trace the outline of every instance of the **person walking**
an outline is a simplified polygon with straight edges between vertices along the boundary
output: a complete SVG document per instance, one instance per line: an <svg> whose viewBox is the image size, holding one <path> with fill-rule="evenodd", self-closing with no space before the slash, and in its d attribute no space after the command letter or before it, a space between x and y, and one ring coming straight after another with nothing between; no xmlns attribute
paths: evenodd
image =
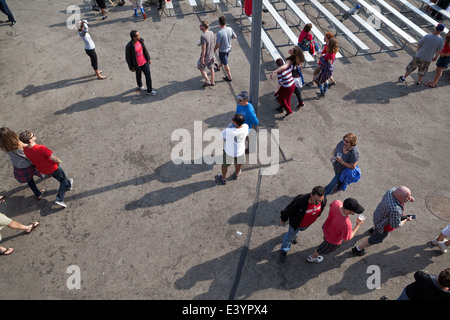
<svg viewBox="0 0 450 320"><path fill-rule="evenodd" d="M431 274L426 273L422 271L416 271L414 275L415 281L407 286L406 286L397 300L450 300L450 268L446 268L440 272L438 276Z"/></svg>
<svg viewBox="0 0 450 320"><path fill-rule="evenodd" d="M218 174L215 178L218 183L225 185L227 181L226 177L229 165L230 166L233 162L235 166L235 172L227 180L237 180L242 172L241 170L242 166L246 162L245 151L245 139L249 132L248 126L245 122L245 117L241 114L235 114L232 120L233 126L229 126L221 132L224 141L223 158L221 169L221 174Z"/></svg>
<svg viewBox="0 0 450 320"><path fill-rule="evenodd" d="M14 176L19 183L27 183L29 187L33 192L37 200L41 200L45 189L39 190L34 180L33 176L37 176L42 178L44 177L25 155L23 149L26 145L19 140L19 136L13 131L6 127L2 127L0 130L0 149L6 153L9 156L13 166Z"/></svg>
<svg viewBox="0 0 450 320"><path fill-rule="evenodd" d="M220 63L216 65L216 71L220 71L221 67L223 66L226 74L223 78L223 80L228 81L232 81L231 71L229 65L228 61L230 52L232 48L231 41L232 39L236 39L237 37L233 29L226 25L226 20L225 16L220 16L218 20L220 28L216 35L216 43L214 48L214 52L219 50L219 57Z"/></svg>
<svg viewBox="0 0 450 320"><path fill-rule="evenodd" d="M439 35L445 28L444 24L441 23L437 25L432 33L425 36L417 43L417 50L415 55L411 61L406 67L406 72L403 76L399 76L398 81L401 83L405 83L406 79L414 70L418 68L418 79L414 86L420 86L423 78L426 74L431 61L435 61L437 60L444 45L444 39Z"/></svg>
<svg viewBox="0 0 450 320"><path fill-rule="evenodd" d="M290 249L292 244L298 243L298 233L305 230L316 221L326 207L325 189L321 186L317 186L312 189L311 193L305 194L301 194L295 197L285 209L281 211L281 224L284 225L289 219L289 229L283 239L280 250L280 258L281 262L285 262L287 259L287 254Z"/></svg>
<svg viewBox="0 0 450 320"><path fill-rule="evenodd" d="M371 234L367 239L363 240L360 244L355 246L352 250L353 254L357 256L361 256L366 254L366 248L372 245L382 243L385 238L394 230L404 225L407 221L411 221L413 217L404 215L404 206L406 202L414 202L415 200L411 195L410 189L404 186L399 186L401 187L389 189L384 195L374 212L373 217L374 228L370 230Z"/></svg>
<svg viewBox="0 0 450 320"><path fill-rule="evenodd" d="M0 229L1 231L4 227L8 227L12 229L22 230L26 232L27 234L31 233L34 229L40 225L39 221L34 222L28 225L24 225L18 222L13 220L5 215L1 213L0 214ZM9 255L14 252L14 248L7 248L9 247L0 246L0 255ZM3 196L0 196L0 203L4 202L5 201ZM2 240L1 233L0 235L0 241Z"/></svg>
<svg viewBox="0 0 450 320"><path fill-rule="evenodd" d="M152 88L152 82L150 69L151 59L144 42L144 40L136 30L131 30L130 35L131 40L126 46L126 60L130 71L135 72L136 76L136 80L138 87L137 91L147 91L147 95L157 96L157 92ZM142 72L144 73L146 81L147 89L143 88L142 77Z"/></svg>
<svg viewBox="0 0 450 320"><path fill-rule="evenodd" d="M316 99L318 100L325 97L329 86L328 81L330 79L332 79L332 75L334 71L334 62L337 54L339 50L339 46L335 38L328 39L327 49L326 53L320 57L320 63L322 67L319 73L315 76L314 80L317 84L319 89Z"/></svg>
<svg viewBox="0 0 450 320"><path fill-rule="evenodd" d="M284 64L272 72L269 79L273 79L274 75L278 73L280 76L278 77L281 84L278 91L275 95L280 105L280 107L276 110L282 112L283 109L287 110L285 116L292 114L291 102L291 98L296 88L294 79L292 73L294 66L302 65L304 61L304 56L302 50L296 50L292 49L288 52L292 53L286 60Z"/></svg>
<svg viewBox="0 0 450 320"><path fill-rule="evenodd" d="M330 39L334 38L334 34L330 32L326 32L324 36L324 42L325 44L322 49L316 52L316 56L319 56L319 60L317 65L313 73L313 80L309 82L306 83L306 86L312 86L314 83L314 78L319 74L322 69L321 61L320 58L324 56L327 52L328 43ZM335 85L337 83L336 82L332 76L330 76L330 82L329 86Z"/></svg>
<svg viewBox="0 0 450 320"><path fill-rule="evenodd" d="M359 160L359 150L357 146L357 136L353 133L347 133L343 138L336 146L333 150L331 160L335 174L335 175L329 184L325 188L325 195L329 195L338 191L341 185L340 181L340 177L345 168L355 169Z"/></svg>
<svg viewBox="0 0 450 320"><path fill-rule="evenodd" d="M436 63L436 72L435 77L433 81L429 81L425 83L425 86L432 88L436 87L438 82L442 75L445 68L446 69L450 64L450 32L448 32L445 37L444 44L444 46Z"/></svg>
<svg viewBox="0 0 450 320"><path fill-rule="evenodd" d="M215 86L215 78L214 65L215 61L214 50L214 33L208 29L210 24L205 20L200 22L199 28L202 32L199 43L198 44L201 48L201 54L199 59L197 63L197 67L202 75L205 81L202 86L204 87L209 86ZM207 67L210 70L211 78L209 80L206 70Z"/></svg>
<svg viewBox="0 0 450 320"><path fill-rule="evenodd" d="M442 253L447 253L447 252L450 247L450 240L448 240L444 237L450 237L450 225L449 225L443 229L437 237L436 237L431 241L433 245L438 246Z"/></svg>
<svg viewBox="0 0 450 320"><path fill-rule="evenodd" d="M6 2L6 0L0 0L0 11L1 11L8 16L8 20L5 22L10 22L12 26L16 24L16 21Z"/></svg>
<svg viewBox="0 0 450 320"><path fill-rule="evenodd" d="M106 0L95 0L97 4L101 11L102 16L102 20L105 20L107 18L106 11Z"/></svg>
<svg viewBox="0 0 450 320"><path fill-rule="evenodd" d="M307 261L320 263L319 262L323 261L323 255L332 253L334 251L339 248L342 242L351 240L355 235L359 228L364 223L364 219L358 219L354 228L352 226L349 215L360 214L364 213L364 209L355 198L348 198L343 201L336 200L331 203L328 217L322 227L324 238L323 242L318 247L312 255L308 256Z"/></svg>
<svg viewBox="0 0 450 320"><path fill-rule="evenodd" d="M88 32L88 23L86 20L82 20L78 22L76 26L78 30L78 34L83 41L85 45L85 50L86 54L90 57L91 63L91 65L98 79L106 79L106 76L101 75L101 74L103 70L98 70L98 61L95 49L95 44L92 39L89 33Z"/></svg>
<svg viewBox="0 0 450 320"><path fill-rule="evenodd" d="M60 165L62 161L54 155L52 151L45 146L36 144L36 135L27 130L26 130L19 134L19 139L28 146L23 148L24 153L29 160L34 164L41 173L50 175L57 180L60 184L55 203L65 208L67 206L64 202L65 191L73 190L73 178L68 179L65 173Z"/></svg>
<svg viewBox="0 0 450 320"><path fill-rule="evenodd" d="M134 16L137 17L139 16L138 11L138 7L141 12L144 20L146 19L146 14L142 4L142 0L130 0L132 4L134 12Z"/></svg>

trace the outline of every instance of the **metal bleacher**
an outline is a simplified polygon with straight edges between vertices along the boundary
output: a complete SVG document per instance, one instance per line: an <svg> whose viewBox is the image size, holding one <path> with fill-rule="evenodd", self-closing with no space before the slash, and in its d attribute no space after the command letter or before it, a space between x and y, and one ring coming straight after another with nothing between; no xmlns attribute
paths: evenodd
<svg viewBox="0 0 450 320"><path fill-rule="evenodd" d="M324 33L333 32L335 36L344 38L356 51L354 55L363 55L402 50L407 44L412 45L417 43L419 39L432 31L431 27L435 26L439 23L423 10L422 6L427 5L441 13L444 19L450 18L450 14L428 0L344 0L315 0L262 0L263 5L269 13L264 16L266 20L271 19L276 27L261 26L261 50L266 49L274 61L282 56L279 51L279 47L297 45L301 27L308 23L312 24L311 32L315 41L320 45L324 45ZM176 0L166 1L165 10L168 17L192 14L201 14L218 10L219 4L241 7L241 19L244 14L251 24L252 19L245 14L240 0ZM338 18L357 4L361 5L360 12L341 22ZM315 65L316 60L308 51L304 52L306 64ZM325 27L320 25L324 18L327 22ZM335 58L343 58L340 51ZM177 14L174 9L174 1L176 2ZM368 35L359 39L360 34ZM292 19L298 23L292 25ZM443 34L449 32L446 27ZM278 30L272 35L273 29ZM215 7L210 8L211 2ZM418 3L423 4L420 8ZM343 48L341 42L339 47Z"/></svg>

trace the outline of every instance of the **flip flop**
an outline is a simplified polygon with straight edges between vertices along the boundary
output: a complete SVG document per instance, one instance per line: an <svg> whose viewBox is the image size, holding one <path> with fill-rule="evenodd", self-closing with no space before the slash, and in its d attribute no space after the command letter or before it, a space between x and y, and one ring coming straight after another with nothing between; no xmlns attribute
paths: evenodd
<svg viewBox="0 0 450 320"><path fill-rule="evenodd" d="M202 84L202 88L203 87L211 86L213 84L205 82Z"/></svg>
<svg viewBox="0 0 450 320"><path fill-rule="evenodd" d="M438 85L432 86L430 81L429 81L424 84L424 85L430 88L434 88Z"/></svg>
<svg viewBox="0 0 450 320"><path fill-rule="evenodd" d="M35 222L34 222L31 229L27 234L30 234L34 229L40 225L40 223L41 222L37 221Z"/></svg>
<svg viewBox="0 0 450 320"><path fill-rule="evenodd" d="M11 255L9 254L13 253L14 249L13 248L9 248L5 247L5 250L2 252L0 252L0 255ZM10 249L11 251L8 253L7 253Z"/></svg>

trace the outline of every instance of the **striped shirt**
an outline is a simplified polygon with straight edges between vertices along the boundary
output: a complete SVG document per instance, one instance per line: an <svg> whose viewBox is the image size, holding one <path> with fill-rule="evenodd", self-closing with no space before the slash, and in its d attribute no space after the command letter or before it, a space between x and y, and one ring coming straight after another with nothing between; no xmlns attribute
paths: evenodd
<svg viewBox="0 0 450 320"><path fill-rule="evenodd" d="M289 65L286 69L280 72L278 72L278 82L284 87L291 87L293 84L294 86L294 80L292 76L292 72L293 68L292 65Z"/></svg>
<svg viewBox="0 0 450 320"><path fill-rule="evenodd" d="M381 201L378 205L374 212L373 220L375 229L380 233L383 233L385 227L388 223L394 229L399 227L401 222L401 218L403 214L404 205L397 200L394 196L394 192L396 188L392 188L386 192Z"/></svg>

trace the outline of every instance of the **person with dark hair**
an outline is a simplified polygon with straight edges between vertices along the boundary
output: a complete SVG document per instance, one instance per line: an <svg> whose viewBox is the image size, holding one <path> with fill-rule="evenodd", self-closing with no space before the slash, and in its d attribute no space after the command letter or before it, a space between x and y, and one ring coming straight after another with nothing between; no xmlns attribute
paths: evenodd
<svg viewBox="0 0 450 320"><path fill-rule="evenodd" d="M231 39L236 39L237 37L233 29L226 25L226 20L225 16L220 16L218 20L220 29L216 35L216 43L214 48L214 52L215 51L219 50L219 57L220 63L216 65L216 71L220 71L221 67L223 66L226 74L223 78L223 80L228 81L232 81L231 71L228 62L228 58L232 47L231 44Z"/></svg>
<svg viewBox="0 0 450 320"><path fill-rule="evenodd" d="M13 166L14 176L19 183L27 183L29 187L35 195L37 200L41 200L45 190L39 190L33 178L35 175L42 178L44 177L25 155L23 150L26 145L19 140L19 136L13 131L6 127L2 127L0 130L0 150L4 151L9 156Z"/></svg>
<svg viewBox="0 0 450 320"><path fill-rule="evenodd" d="M304 51L309 51L310 49L311 42L313 41L313 36L310 32L312 28L312 23L306 23L299 36L298 41L298 46Z"/></svg>
<svg viewBox="0 0 450 320"><path fill-rule="evenodd" d="M296 50L292 49L288 52L292 54L286 59L286 63L281 66L272 72L269 79L273 79L275 74L279 73L281 77L281 85L278 91L275 95L280 105L277 109L277 111L282 112L284 107L286 111L285 117L292 114L291 101L292 94L294 93L296 88L294 79L292 73L295 66L303 65L302 64L304 61L304 56L302 50ZM303 101L299 101L300 105Z"/></svg>
<svg viewBox="0 0 450 320"><path fill-rule="evenodd" d="M234 162L235 168L235 172L227 180L237 180L241 173L242 165L246 163L245 148L245 140L249 132L249 126L245 122L245 117L241 114L236 113L232 119L232 126L229 126L221 132L224 141L223 158L221 169L221 174L216 175L215 179L219 183L225 185L227 181L226 176L229 166Z"/></svg>
<svg viewBox="0 0 450 320"><path fill-rule="evenodd" d="M342 242L351 240L355 235L359 228L364 222L365 218L358 218L354 229L349 217L351 215L364 213L364 209L355 198L348 198L343 201L336 200L331 203L328 217L322 227L324 238L323 242L318 246L314 253L307 258L307 262L314 262L318 263L324 260L322 255L333 253L332 252L339 248Z"/></svg>
<svg viewBox="0 0 450 320"><path fill-rule="evenodd" d="M130 35L131 40L126 46L126 60L129 68L131 72L135 72L136 76L136 81L138 86L137 91L147 91L147 95L157 96L157 92L152 88L152 82L150 68L151 60L150 55L144 43L144 39L140 37L140 34L135 30L131 30ZM142 72L144 73L146 81L147 89L143 88L142 77Z"/></svg>
<svg viewBox="0 0 450 320"><path fill-rule="evenodd" d="M337 192L340 188L341 184L339 179L342 172L347 168L351 169L355 169L357 165L359 158L359 151L357 145L357 136L353 133L347 133L332 151L331 163L332 163L335 175L329 184L325 188L325 194L328 195Z"/></svg>
<svg viewBox="0 0 450 320"><path fill-rule="evenodd" d="M91 63L91 65L98 79L106 79L106 77L102 75L101 76L102 70L98 70L98 62L96 53L95 48L95 44L90 36L88 32L88 23L86 20L82 20L78 22L76 26L78 30L78 33L80 37L83 41L85 45L85 50L86 54L90 57Z"/></svg>
<svg viewBox="0 0 450 320"><path fill-rule="evenodd" d="M398 77L398 81L401 83L405 83L407 78L414 70L418 69L418 78L415 84L416 87L420 86L423 78L426 74L428 70L429 66L432 61L436 61L439 57L444 45L444 39L439 35L445 30L445 25L441 23L434 28L433 33L425 35L422 39L417 42L417 49L415 54L413 58L410 62L406 67L406 73Z"/></svg>
<svg viewBox="0 0 450 320"><path fill-rule="evenodd" d="M326 204L325 189L321 186L317 186L312 189L311 193L297 195L285 209L281 211L281 224L284 225L288 219L289 221L289 229L283 240L280 251L280 261L285 262L287 258L287 254L290 249L292 244L298 243L297 235L301 231L305 230L317 220L325 208Z"/></svg>
<svg viewBox="0 0 450 320"><path fill-rule="evenodd" d="M402 293L397 300L450 300L450 268L446 268L440 272L438 276L426 273L422 271L416 271L414 275L415 281L404 288Z"/></svg>
<svg viewBox="0 0 450 320"><path fill-rule="evenodd" d="M6 0L0 0L0 11L1 11L8 16L8 20L5 22L11 22L11 26L15 25L16 23L16 21L7 4L6 5Z"/></svg>
<svg viewBox="0 0 450 320"><path fill-rule="evenodd" d="M65 208L67 206L64 202L65 191L73 190L73 178L68 179L65 173L60 165L62 161L54 155L52 151L45 146L36 144L36 135L27 130L20 133L19 138L27 146L23 148L24 153L28 159L32 162L41 173L50 175L57 180L60 184L55 203Z"/></svg>

